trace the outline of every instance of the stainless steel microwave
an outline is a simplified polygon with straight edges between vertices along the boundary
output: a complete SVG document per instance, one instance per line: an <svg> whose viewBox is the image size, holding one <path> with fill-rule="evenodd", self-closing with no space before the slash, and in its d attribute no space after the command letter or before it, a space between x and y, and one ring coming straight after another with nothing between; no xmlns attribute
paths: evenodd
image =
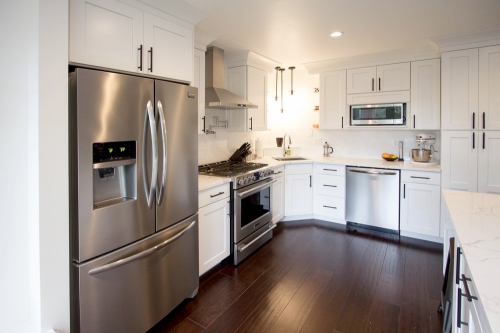
<svg viewBox="0 0 500 333"><path fill-rule="evenodd" d="M406 103L394 103L392 104L364 105L352 105L350 108L350 122L351 126L366 126L389 125L406 125Z"/></svg>

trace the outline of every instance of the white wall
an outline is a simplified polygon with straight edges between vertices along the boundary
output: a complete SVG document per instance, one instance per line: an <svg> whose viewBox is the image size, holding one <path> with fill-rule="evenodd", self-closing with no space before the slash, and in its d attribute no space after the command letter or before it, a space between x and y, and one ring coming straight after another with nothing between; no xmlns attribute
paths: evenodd
<svg viewBox="0 0 500 333"><path fill-rule="evenodd" d="M69 266L67 132L67 35L68 2L63 0L51 0L39 1L22 0L0 2L0 38L3 46L2 59L0 66L0 152L1 159L0 168L0 209L2 213L0 228L0 332L47 332L51 327L61 332L69 332Z"/></svg>

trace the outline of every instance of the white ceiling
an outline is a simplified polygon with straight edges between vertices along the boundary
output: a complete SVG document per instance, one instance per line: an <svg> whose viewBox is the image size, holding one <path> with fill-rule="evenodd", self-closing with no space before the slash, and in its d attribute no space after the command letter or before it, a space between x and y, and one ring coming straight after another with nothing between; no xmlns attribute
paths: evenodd
<svg viewBox="0 0 500 333"><path fill-rule="evenodd" d="M218 37L211 45L221 47L228 53L243 50L249 50L288 66L365 54L417 47L429 44L429 38L440 37L484 30L500 28L500 0L495 0L182 0L206 14L195 26ZM329 36L332 31L341 31L345 34L337 39Z"/></svg>

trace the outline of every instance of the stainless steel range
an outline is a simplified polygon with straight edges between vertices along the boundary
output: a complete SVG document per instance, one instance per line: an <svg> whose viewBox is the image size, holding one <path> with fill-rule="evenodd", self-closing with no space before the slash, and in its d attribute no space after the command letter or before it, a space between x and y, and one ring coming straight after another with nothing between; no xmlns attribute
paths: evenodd
<svg viewBox="0 0 500 333"><path fill-rule="evenodd" d="M268 168L266 164L242 162L234 162L229 160L205 165L200 165L198 169L200 175L204 175L231 178L231 187L232 191L231 200L231 260L234 265L238 264L266 242L272 238L272 231L275 227L272 223L272 209L271 205L272 185L275 181L272 177L274 172L272 168Z"/></svg>

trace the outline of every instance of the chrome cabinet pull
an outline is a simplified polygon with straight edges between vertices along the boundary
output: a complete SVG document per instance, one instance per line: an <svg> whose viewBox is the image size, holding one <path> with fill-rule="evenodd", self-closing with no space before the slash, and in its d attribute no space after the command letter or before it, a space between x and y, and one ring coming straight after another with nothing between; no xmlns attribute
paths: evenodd
<svg viewBox="0 0 500 333"><path fill-rule="evenodd" d="M178 239L191 229L193 228L197 221L193 221L185 228L180 232L174 236L155 246L144 251L128 257L123 259L120 259L116 261L99 267L91 270L87 273L90 275L93 275L101 273L124 265L132 262L138 260L142 259L152 254L165 247L173 242Z"/></svg>
<svg viewBox="0 0 500 333"><path fill-rule="evenodd" d="M485 112L483 112L482 116L483 120L482 118L483 122L483 129L485 129Z"/></svg>
<svg viewBox="0 0 500 333"><path fill-rule="evenodd" d="M226 192L219 192L219 193L214 195L210 195L211 198L224 194Z"/></svg>
<svg viewBox="0 0 500 333"><path fill-rule="evenodd" d="M151 101L148 101L146 108L146 112L144 120L143 130L142 159L142 173L143 183L146 194L147 203L149 208L151 208L154 201L153 197L154 197L156 189L157 177L157 171L158 157L157 146L158 148L157 140L156 125L154 113ZM148 184L147 177L146 163L147 149L146 143L148 122L149 123L151 139L152 141L152 172L151 176L150 185Z"/></svg>
<svg viewBox="0 0 500 333"><path fill-rule="evenodd" d="M380 92L381 88L381 80L380 76L378 80L379 82L379 87L378 89Z"/></svg>
<svg viewBox="0 0 500 333"><path fill-rule="evenodd" d="M323 184L324 187L332 187L336 188L338 186L334 185Z"/></svg>
<svg viewBox="0 0 500 333"><path fill-rule="evenodd" d="M485 132L483 132L483 144L482 147L484 151L485 148Z"/></svg>
<svg viewBox="0 0 500 333"><path fill-rule="evenodd" d="M404 184L403 198L404 200L405 198L405 190L406 184Z"/></svg>
<svg viewBox="0 0 500 333"><path fill-rule="evenodd" d="M337 207L325 205L322 206L325 208L337 209Z"/></svg>
<svg viewBox="0 0 500 333"><path fill-rule="evenodd" d="M416 176L412 176L409 178L422 179L430 180L430 178L428 177L422 177Z"/></svg>
<svg viewBox="0 0 500 333"><path fill-rule="evenodd" d="M416 126L415 128L416 124L415 126L416 117L417 116L413 115L413 127L415 130Z"/></svg>
<svg viewBox="0 0 500 333"><path fill-rule="evenodd" d="M473 132L473 135L472 148L475 149L475 132Z"/></svg>
<svg viewBox="0 0 500 333"><path fill-rule="evenodd" d="M312 187L312 177L310 174L309 178L310 176L310 187Z"/></svg>
<svg viewBox="0 0 500 333"><path fill-rule="evenodd" d="M250 130L253 130L253 117L251 117L249 118L250 122Z"/></svg>
<svg viewBox="0 0 500 333"><path fill-rule="evenodd" d="M337 169L322 169L325 171L332 171L337 172Z"/></svg>

